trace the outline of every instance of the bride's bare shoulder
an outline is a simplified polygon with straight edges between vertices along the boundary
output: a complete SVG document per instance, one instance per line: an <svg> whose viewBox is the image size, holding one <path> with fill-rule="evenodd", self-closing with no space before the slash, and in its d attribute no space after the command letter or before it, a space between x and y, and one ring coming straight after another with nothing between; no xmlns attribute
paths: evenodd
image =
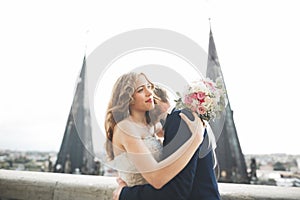
<svg viewBox="0 0 300 200"><path fill-rule="evenodd" d="M125 119L117 123L115 127L115 130L123 132L127 130L131 130L130 129L132 125L129 120L130 119L126 118Z"/></svg>
<svg viewBox="0 0 300 200"><path fill-rule="evenodd" d="M130 119L126 118L125 119L117 123L115 127L114 132L119 133L117 134L122 134L122 136L133 136L139 138L140 138L142 134L142 130L134 123L130 120Z"/></svg>

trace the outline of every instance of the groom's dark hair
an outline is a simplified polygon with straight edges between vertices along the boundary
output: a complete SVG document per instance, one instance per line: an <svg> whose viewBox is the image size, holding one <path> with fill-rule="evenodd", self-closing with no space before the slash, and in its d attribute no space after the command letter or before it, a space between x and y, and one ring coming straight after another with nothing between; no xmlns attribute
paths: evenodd
<svg viewBox="0 0 300 200"><path fill-rule="evenodd" d="M154 91L154 95L155 97L153 97L157 100L159 100L165 103L169 102L167 92L166 90L160 87L156 86L155 85ZM158 98L155 98L156 96Z"/></svg>
<svg viewBox="0 0 300 200"><path fill-rule="evenodd" d="M169 103L167 92L166 90L160 87L156 86L155 87L153 91L154 95L153 93L154 98L155 108L153 110L149 111L149 113L152 125L153 124L155 124L160 121L159 117L162 113L163 112L160 105L158 103L159 101L165 103Z"/></svg>

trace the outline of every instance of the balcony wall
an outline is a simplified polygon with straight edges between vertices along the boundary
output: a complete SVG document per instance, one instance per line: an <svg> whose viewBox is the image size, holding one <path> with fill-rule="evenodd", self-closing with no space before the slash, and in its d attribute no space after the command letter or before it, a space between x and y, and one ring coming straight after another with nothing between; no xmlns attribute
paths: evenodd
<svg viewBox="0 0 300 200"><path fill-rule="evenodd" d="M109 200L112 196L112 192L117 185L114 177L91 176L85 175L57 174L59 173L32 172L20 171L0 170L0 200L79 200ZM293 200L300 200L300 188L292 187L261 186L257 185L230 184L219 183L220 192L223 200Z"/></svg>

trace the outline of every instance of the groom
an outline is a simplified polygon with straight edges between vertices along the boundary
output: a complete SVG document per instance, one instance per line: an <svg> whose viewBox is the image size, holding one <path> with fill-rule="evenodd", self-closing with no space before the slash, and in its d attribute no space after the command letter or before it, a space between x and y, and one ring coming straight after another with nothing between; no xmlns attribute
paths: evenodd
<svg viewBox="0 0 300 200"><path fill-rule="evenodd" d="M156 189L149 184L133 186L134 187L127 187L125 182L118 178L119 187L114 192L114 200L164 200L168 199L177 200L194 200L198 199L211 200L220 200L217 182L213 167L213 161L212 152L210 152L203 158L199 158L199 155L200 147L195 153L189 162L182 171L164 186L160 189ZM186 142L191 135L190 131L186 124L182 123L179 114L182 111L172 111L166 118L164 125L164 136L163 147L164 145L163 153L163 157L166 157L176 150L180 146ZM162 111L166 111L166 108L170 107L167 97L166 92L158 87L154 92L161 100L158 104ZM204 135L205 137L207 134L206 129ZM208 139L206 136L204 140Z"/></svg>

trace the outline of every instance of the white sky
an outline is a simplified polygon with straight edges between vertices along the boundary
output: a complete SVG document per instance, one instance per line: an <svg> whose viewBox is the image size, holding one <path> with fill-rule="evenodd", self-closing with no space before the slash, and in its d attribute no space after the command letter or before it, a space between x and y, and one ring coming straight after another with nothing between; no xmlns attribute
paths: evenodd
<svg viewBox="0 0 300 200"><path fill-rule="evenodd" d="M58 151L62 140L67 119L73 98L76 80L80 72L85 49L88 54L104 41L118 34L138 28L161 28L176 31L192 39L206 50L208 49L209 31L208 17L212 18L212 28L219 58L234 115L234 119L243 153L283 153L300 154L298 134L300 106L299 81L298 73L300 65L299 57L300 35L299 21L300 15L297 1L268 1L264 0L230 1L217 0L213 1L161 1L157 0L147 1L61 1L28 1L7 1L0 3L0 54L1 58L0 71L0 149Z"/></svg>

